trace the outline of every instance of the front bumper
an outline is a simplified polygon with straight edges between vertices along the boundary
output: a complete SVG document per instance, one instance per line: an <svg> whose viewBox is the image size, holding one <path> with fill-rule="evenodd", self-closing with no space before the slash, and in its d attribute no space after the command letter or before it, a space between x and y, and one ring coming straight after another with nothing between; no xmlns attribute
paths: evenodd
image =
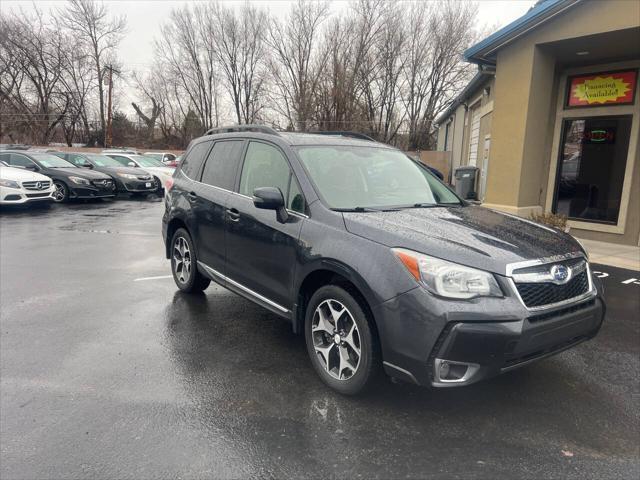
<svg viewBox="0 0 640 480"><path fill-rule="evenodd" d="M69 197L76 199L105 198L114 197L116 194L116 188L113 182L110 186L104 187L97 187L93 185L89 186L83 185L69 185Z"/></svg>
<svg viewBox="0 0 640 480"><path fill-rule="evenodd" d="M52 202L53 198L52 195L55 189L51 188L47 190L33 191L35 190L16 189L4 187L0 187L0 204L7 205L15 204L17 205L31 203Z"/></svg>
<svg viewBox="0 0 640 480"><path fill-rule="evenodd" d="M121 180L125 191L131 193L150 193L155 191L158 187L158 185L154 179L144 181L142 180Z"/></svg>
<svg viewBox="0 0 640 480"><path fill-rule="evenodd" d="M437 299L419 287L378 306L374 312L382 344L385 371L390 375L421 385L436 387L450 387L468 385L522 366L565 350L593 337L598 333L605 315L605 304L599 291L593 296L585 300L541 313L528 311L515 297L477 299L467 302L459 302Z"/></svg>

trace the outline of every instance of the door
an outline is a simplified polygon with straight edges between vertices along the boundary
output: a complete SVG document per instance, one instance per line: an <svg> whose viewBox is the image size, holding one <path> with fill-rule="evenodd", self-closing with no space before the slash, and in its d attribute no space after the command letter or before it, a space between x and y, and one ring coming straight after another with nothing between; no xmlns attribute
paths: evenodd
<svg viewBox="0 0 640 480"><path fill-rule="evenodd" d="M477 160L479 140L481 115L480 114L480 102L478 102L473 106L471 108L471 116L470 114L471 121L469 143L468 166L477 166Z"/></svg>
<svg viewBox="0 0 640 480"><path fill-rule="evenodd" d="M191 162L192 155L198 156L204 156L206 160L200 176L200 182L193 182L192 191L188 192L189 199L195 216L196 229L196 245L198 257L208 268L208 273L220 277L225 276L225 238L226 222L225 207L234 186L244 144L244 140L226 140L216 142L211 149L211 141L203 142L194 146L185 162ZM198 172L191 174L197 177Z"/></svg>
<svg viewBox="0 0 640 480"><path fill-rule="evenodd" d="M553 212L567 216L570 220L574 220L615 225L618 223L622 199L622 189L624 182L628 152L631 136L632 115L623 116L601 116L565 119L563 123L563 132L557 171Z"/></svg>
<svg viewBox="0 0 640 480"><path fill-rule="evenodd" d="M482 161L482 166L480 171L479 190L479 194L478 198L480 201L484 201L486 191L486 187L488 168L490 149L490 135L486 135L484 139L484 143Z"/></svg>
<svg viewBox="0 0 640 480"><path fill-rule="evenodd" d="M230 196L227 203L226 268L228 280L254 297L259 296L266 298L268 306L284 313L292 308L291 292L295 269L298 247L298 240L304 217L305 203L298 183L283 152L275 146L266 142L250 141L247 148L239 182L239 192ZM277 220L275 211L257 209L253 203L252 196L254 189L261 187L278 187L283 194L287 208L290 213L288 220L282 224Z"/></svg>

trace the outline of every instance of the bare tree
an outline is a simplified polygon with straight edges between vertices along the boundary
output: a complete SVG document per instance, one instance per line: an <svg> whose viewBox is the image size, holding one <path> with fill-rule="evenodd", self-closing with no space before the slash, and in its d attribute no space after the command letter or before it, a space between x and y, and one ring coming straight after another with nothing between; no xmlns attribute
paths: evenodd
<svg viewBox="0 0 640 480"><path fill-rule="evenodd" d="M93 0L68 0L67 6L57 12L61 25L73 33L77 41L81 42L87 49L93 61L97 80L101 131L106 132L105 100L103 82L102 80L105 66L114 61L117 48L126 29L126 20L125 16L111 18L105 5Z"/></svg>
<svg viewBox="0 0 640 480"><path fill-rule="evenodd" d="M138 91L142 94L145 100L151 107L151 111L148 115L144 113L141 106L134 102L131 103L137 115L146 127L146 132L145 139L149 146L153 143L155 131L156 123L162 112L163 106L161 98L156 92L156 86L153 80L154 74L150 74L145 78L141 78L136 74L134 74L134 80L137 86Z"/></svg>
<svg viewBox="0 0 640 480"><path fill-rule="evenodd" d="M267 42L272 50L274 58L270 65L274 85L277 93L274 108L277 112L285 116L291 126L303 131L310 128L314 109L315 97L320 81L321 73L324 69L328 58L327 51L319 49L318 40L322 23L327 18L329 11L329 4L325 2L312 2L308 0L297 0L284 23L274 18L271 22L268 31Z"/></svg>
<svg viewBox="0 0 640 480"><path fill-rule="evenodd" d="M204 15L199 16L206 22L204 27L208 36L215 39L217 59L222 70L226 86L231 96L237 123L252 123L256 121L263 105L261 100L265 77L265 60L266 51L264 40L263 26L267 23L267 17L264 12L246 3L238 12L230 8L223 7L219 4L209 4L202 8Z"/></svg>
<svg viewBox="0 0 640 480"><path fill-rule="evenodd" d="M477 30L472 27L477 13L477 4L444 0L437 2L416 2L409 17L409 31L405 65L403 74L406 85L403 99L407 115L410 149L428 149L433 147L433 130L434 120L469 79L471 74L471 69L462 59L462 54L478 37Z"/></svg>
<svg viewBox="0 0 640 480"><path fill-rule="evenodd" d="M42 13L34 7L32 15L24 11L0 15L0 52L2 76L0 76L0 95L4 104L9 107L10 121L4 123L26 127L35 141L46 145L51 137L56 127L65 116L71 102L63 80L67 52L71 47L64 44L65 38L44 21Z"/></svg>
<svg viewBox="0 0 640 480"><path fill-rule="evenodd" d="M173 10L168 21L161 29L162 35L155 41L156 62L160 72L166 77L171 79L171 89L175 97L182 98L180 108L185 115L192 110L197 114L201 126L206 129L219 124L220 114L218 89L219 85L215 39L207 34L207 29L199 17L201 7L192 8L187 4L181 9Z"/></svg>

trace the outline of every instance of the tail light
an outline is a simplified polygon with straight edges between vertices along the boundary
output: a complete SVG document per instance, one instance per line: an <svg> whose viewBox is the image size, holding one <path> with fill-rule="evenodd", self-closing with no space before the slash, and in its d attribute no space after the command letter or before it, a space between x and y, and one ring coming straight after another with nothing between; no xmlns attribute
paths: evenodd
<svg viewBox="0 0 640 480"><path fill-rule="evenodd" d="M165 187L166 191L170 191L173 186L174 183L173 178L168 178L166 181Z"/></svg>

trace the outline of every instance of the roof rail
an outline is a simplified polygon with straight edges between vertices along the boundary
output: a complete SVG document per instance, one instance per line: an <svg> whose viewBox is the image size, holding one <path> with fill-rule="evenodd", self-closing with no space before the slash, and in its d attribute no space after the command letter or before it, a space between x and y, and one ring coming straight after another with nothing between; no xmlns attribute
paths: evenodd
<svg viewBox="0 0 640 480"><path fill-rule="evenodd" d="M344 131L317 131L313 132L308 132L310 133L323 135L336 136L341 136L370 141L375 141L374 139L364 134L358 132Z"/></svg>
<svg viewBox="0 0 640 480"><path fill-rule="evenodd" d="M277 131L270 127L264 125L250 124L245 124L241 125L234 125L219 127L212 128L207 131L204 135L210 135L222 133L241 132L255 132L273 135L280 135Z"/></svg>

